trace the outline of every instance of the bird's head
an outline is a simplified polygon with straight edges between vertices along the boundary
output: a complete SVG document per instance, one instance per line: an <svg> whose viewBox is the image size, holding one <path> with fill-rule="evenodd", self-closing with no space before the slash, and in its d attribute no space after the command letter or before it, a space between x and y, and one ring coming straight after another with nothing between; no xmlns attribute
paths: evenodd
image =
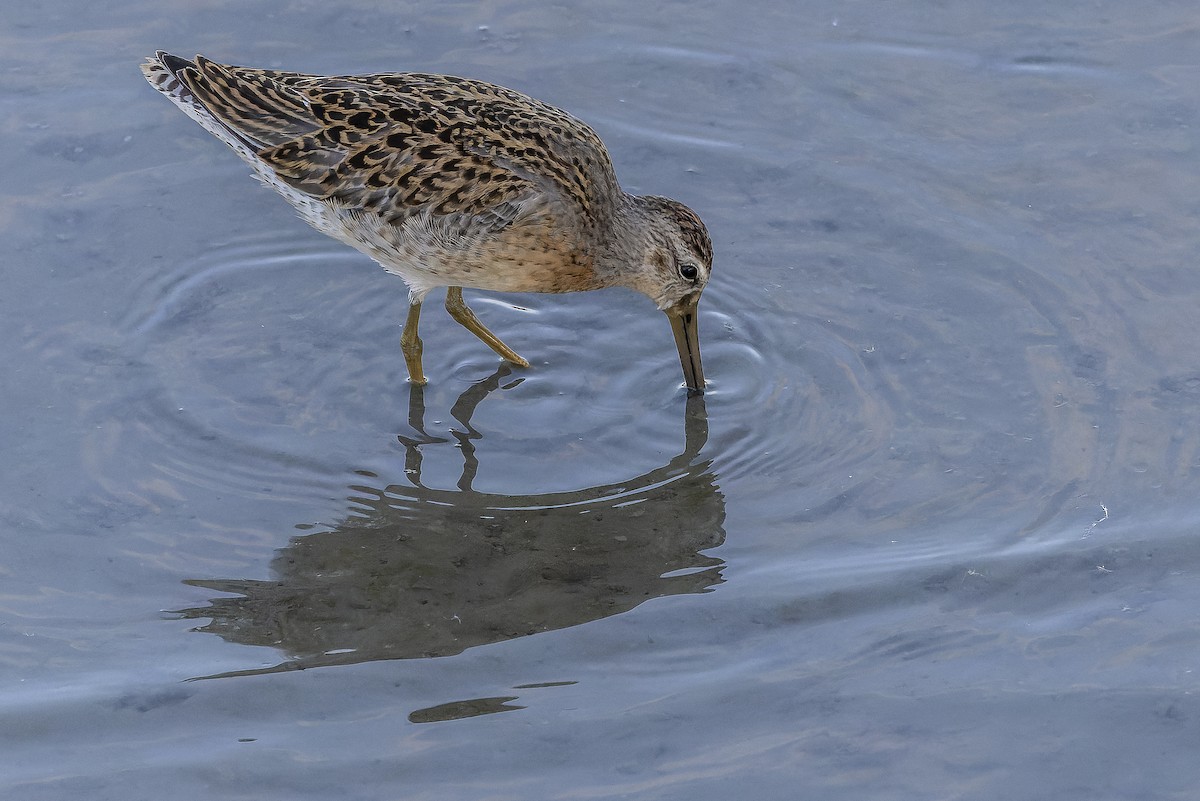
<svg viewBox="0 0 1200 801"><path fill-rule="evenodd" d="M702 221L691 209L679 202L664 197L646 196L638 198L648 217L648 245L645 250L636 288L651 298L670 320L675 337L687 387L692 393L702 393L705 387L699 347L697 304L710 276L713 256L711 240Z"/></svg>

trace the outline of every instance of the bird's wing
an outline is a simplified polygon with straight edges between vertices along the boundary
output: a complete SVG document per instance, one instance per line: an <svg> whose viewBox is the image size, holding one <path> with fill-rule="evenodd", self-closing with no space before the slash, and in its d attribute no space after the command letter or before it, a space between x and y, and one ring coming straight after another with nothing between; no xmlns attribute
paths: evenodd
<svg viewBox="0 0 1200 801"><path fill-rule="evenodd" d="M533 211L588 215L594 191L617 186L607 154L595 132L563 111L499 86L446 76L411 73L324 77L221 65L199 56L188 66L173 70L210 114L250 148L284 183L311 196L398 221L416 212L444 215L466 214L502 227Z"/></svg>

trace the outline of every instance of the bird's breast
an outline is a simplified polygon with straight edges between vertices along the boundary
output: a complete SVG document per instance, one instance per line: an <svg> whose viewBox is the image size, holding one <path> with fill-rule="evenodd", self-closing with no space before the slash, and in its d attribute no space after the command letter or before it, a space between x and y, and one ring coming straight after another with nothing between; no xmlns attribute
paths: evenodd
<svg viewBox="0 0 1200 801"><path fill-rule="evenodd" d="M335 237L369 255L391 273L401 276L419 294L439 286L456 286L506 292L562 293L600 288L594 269L594 258L588 243L551 219L532 219L495 229L462 216L415 213L399 221L384 221L380 216L330 208L329 218L317 227L327 232L334 227Z"/></svg>

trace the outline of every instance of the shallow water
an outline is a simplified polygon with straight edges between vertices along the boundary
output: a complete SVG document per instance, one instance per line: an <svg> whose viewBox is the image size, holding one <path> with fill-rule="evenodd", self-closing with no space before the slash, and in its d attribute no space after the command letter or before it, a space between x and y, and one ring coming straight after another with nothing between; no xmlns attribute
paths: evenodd
<svg viewBox="0 0 1200 801"><path fill-rule="evenodd" d="M1194 12L1187 3L994 4L596 4L550 11L520 2L404 8L368 3L265 3L254 8L134 2L117 9L20 6L2 21L0 229L8 256L0 299L0 443L0 796L25 799L296 798L410 799L651 798L1193 798L1197 784L1200 526L1200 331L1196 174L1200 97ZM156 48L313 72L443 71L496 81L566 107L600 131L629 190L677 196L708 221L718 258L700 319L709 394L686 401L668 325L646 300L618 290L567 296L467 295L476 309L534 368L511 371L432 303L422 322L429 387L413 391L398 350L405 289L364 257L308 229L231 154L143 83L136 63Z"/></svg>

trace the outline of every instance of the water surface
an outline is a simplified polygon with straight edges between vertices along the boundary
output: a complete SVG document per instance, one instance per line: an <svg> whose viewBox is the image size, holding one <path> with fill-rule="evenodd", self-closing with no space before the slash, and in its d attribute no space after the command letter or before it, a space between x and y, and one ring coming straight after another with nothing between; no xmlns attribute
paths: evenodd
<svg viewBox="0 0 1200 801"><path fill-rule="evenodd" d="M0 26L3 157L0 222L7 257L0 303L0 443L0 796L26 799L295 798L423 799L636 798L1191 798L1196 786L1200 477L1196 151L1200 96L1193 9L1176 3L1006 4L600 4L556 9L519 2L418 7L274 2L248 9L173 3L14 8ZM310 72L440 71L500 82L568 108L599 130L628 190L679 197L708 221L718 257L700 322L710 393L688 403L667 324L646 299L615 290L572 296L468 295L477 312L534 367L511 370L432 304L422 323L429 387L410 388L398 347L406 292L367 259L305 227L224 148L145 85L136 64L155 49Z"/></svg>

